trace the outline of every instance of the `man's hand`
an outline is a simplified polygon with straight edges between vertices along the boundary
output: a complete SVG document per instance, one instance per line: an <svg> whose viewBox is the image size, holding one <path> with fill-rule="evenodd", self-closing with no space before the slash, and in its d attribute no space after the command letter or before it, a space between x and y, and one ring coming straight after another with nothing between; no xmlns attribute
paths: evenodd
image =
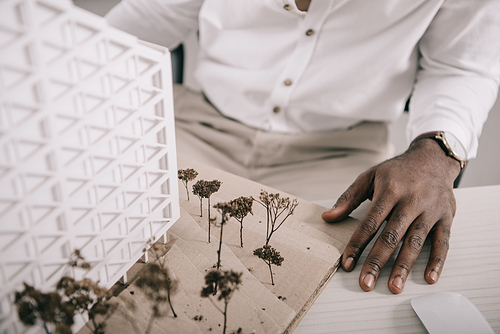
<svg viewBox="0 0 500 334"><path fill-rule="evenodd" d="M388 284L390 291L397 294L402 292L409 273L419 254L428 235L431 240L431 254L424 274L426 281L430 284L436 283L442 271L447 254L451 227L456 208L456 204L453 192L453 183L460 171L460 163L448 156L435 140L426 138L413 142L405 153L378 165L361 174L356 180L339 198L333 208L323 214L322 218L328 222L338 221L346 217L363 202L368 199L372 200L371 205L351 238L343 254L342 266L347 271L352 271L364 249L380 228L386 219L387 223L364 262L359 279L360 288L370 292L374 287L381 270L402 239L404 240L392 270Z"/></svg>

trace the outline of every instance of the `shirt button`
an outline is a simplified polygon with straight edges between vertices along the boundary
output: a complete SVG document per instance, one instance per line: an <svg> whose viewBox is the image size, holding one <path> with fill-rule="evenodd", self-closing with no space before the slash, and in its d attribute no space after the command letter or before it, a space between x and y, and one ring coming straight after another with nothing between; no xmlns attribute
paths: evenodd
<svg viewBox="0 0 500 334"><path fill-rule="evenodd" d="M286 79L284 82L285 85L288 86L292 85L292 81L290 79Z"/></svg>
<svg viewBox="0 0 500 334"><path fill-rule="evenodd" d="M284 9L290 11L291 9L291 5L289 4L285 4L284 7Z"/></svg>
<svg viewBox="0 0 500 334"><path fill-rule="evenodd" d="M277 114L278 113L282 110L281 109L279 106L277 106L273 108L273 112Z"/></svg>
<svg viewBox="0 0 500 334"><path fill-rule="evenodd" d="M312 29L310 29L306 31L306 35L309 36L313 35L314 34L314 30Z"/></svg>

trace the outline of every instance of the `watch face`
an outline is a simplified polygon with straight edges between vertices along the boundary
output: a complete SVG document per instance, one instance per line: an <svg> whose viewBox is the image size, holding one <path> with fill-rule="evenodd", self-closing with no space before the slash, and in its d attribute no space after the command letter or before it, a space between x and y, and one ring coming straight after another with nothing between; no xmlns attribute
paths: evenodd
<svg viewBox="0 0 500 334"><path fill-rule="evenodd" d="M467 159L467 153L464 147L457 137L455 137L452 133L448 132L443 132L443 135L442 135L448 144L453 153L454 154L459 158L464 161L468 160Z"/></svg>

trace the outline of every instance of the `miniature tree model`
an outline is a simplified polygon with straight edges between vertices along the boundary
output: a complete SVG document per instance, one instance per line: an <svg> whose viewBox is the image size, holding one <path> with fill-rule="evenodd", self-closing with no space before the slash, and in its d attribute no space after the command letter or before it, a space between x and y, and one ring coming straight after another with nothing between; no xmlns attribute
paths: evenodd
<svg viewBox="0 0 500 334"><path fill-rule="evenodd" d="M98 284L87 278L81 281L77 281L70 277L62 277L57 286L57 290L62 291L76 311L82 315L87 314L88 320L86 325L93 334L103 334L106 326L106 322L111 316L117 308L117 304L109 302L109 300L112 296L109 290L98 286Z"/></svg>
<svg viewBox="0 0 500 334"><path fill-rule="evenodd" d="M288 197L284 198L281 198L279 193L273 194L263 190L262 189L258 200L253 199L265 207L267 212L266 217L266 245L268 245L272 236L282 225L289 216L293 215L295 209L298 205L297 199L292 200Z"/></svg>
<svg viewBox="0 0 500 334"><path fill-rule="evenodd" d="M72 334L71 327L74 323L75 307L68 301L63 301L62 296L56 292L43 293L28 284L24 283L24 290L20 292L16 292L14 303L17 308L19 317L23 324L29 326L33 326L37 324L41 325L47 334L56 332L66 334Z"/></svg>
<svg viewBox="0 0 500 334"><path fill-rule="evenodd" d="M198 173L196 170L187 168L189 169L179 170L178 171L178 178L182 181L184 185L186 190L187 196L188 202L189 200L189 195L188 186L188 182L193 180L197 177Z"/></svg>
<svg viewBox="0 0 500 334"><path fill-rule="evenodd" d="M270 273L272 286L273 285L274 287L274 282L272 269L271 265L281 266L281 265L284 260L284 258L280 256L280 253L275 249L269 245L265 245L262 247L254 250L253 254L257 256L263 260L268 265Z"/></svg>
<svg viewBox="0 0 500 334"><path fill-rule="evenodd" d="M92 326L87 322L86 325L93 334L103 334L106 322L117 308L117 304L109 302L111 294L107 289L99 287L98 284L89 279L85 279L78 281L70 277L64 276L59 281L56 287L56 291L47 293L43 293L26 284L24 291L15 293L15 304L18 309L18 313L21 320L25 325L31 326L40 323L47 333L53 332L60 333L71 333L71 327L75 313L86 314ZM70 256L67 265L72 268L79 268L87 270L91 267L81 255L77 248Z"/></svg>
<svg viewBox="0 0 500 334"><path fill-rule="evenodd" d="M202 200L204 197L204 191L207 186L206 183L208 182L204 180L198 180L192 187L193 194L197 196L198 196L200 203L200 217L202 217L202 204L203 204Z"/></svg>
<svg viewBox="0 0 500 334"><path fill-rule="evenodd" d="M204 180L199 180L192 186L193 194L199 197L200 203L200 217L202 217L202 207L203 202L202 199L207 197L206 196L208 185L208 181Z"/></svg>
<svg viewBox="0 0 500 334"><path fill-rule="evenodd" d="M240 246L243 247L243 220L249 213L253 214L252 209L253 201L253 197L246 197L242 196L235 199L230 202L234 208L230 215L230 216L235 218L240 224Z"/></svg>
<svg viewBox="0 0 500 334"><path fill-rule="evenodd" d="M86 314L88 319L86 325L93 334L103 334L106 326L106 322L116 310L118 305L109 301L112 296L111 292L105 288L100 287L97 283L87 278L79 281L67 276L61 278L56 287L58 291L63 293L66 298L80 315ZM69 258L68 265L72 268L90 269L90 265L81 254L79 249L75 249Z"/></svg>
<svg viewBox="0 0 500 334"><path fill-rule="evenodd" d="M227 320L227 315L228 305L234 293L240 286L242 273L237 273L233 271L228 271L210 270L205 277L205 282L206 286L201 290L201 296L209 299L218 310L222 313L224 317L223 334L226 334ZM218 300L224 300L224 309L219 308L211 298L211 295L216 295L218 292Z"/></svg>
<svg viewBox="0 0 500 334"><path fill-rule="evenodd" d="M169 305L174 317L178 317L177 316L172 306L171 299L171 295L177 286L176 282L170 278L167 269L154 262L153 264L149 265L145 271L141 273L141 276L137 279L136 284L145 294L148 299L152 302L152 312L145 334L149 333L155 318L163 317L165 314L160 307L167 301Z"/></svg>
<svg viewBox="0 0 500 334"><path fill-rule="evenodd" d="M218 210L222 217L221 220L221 224L219 242L219 248L217 252L218 256L218 259L216 267L218 269L220 268L221 258L221 250L222 246L223 230L224 226L227 221L229 217L229 214L234 211L235 206L233 204L226 202L220 202L214 205L214 207Z"/></svg>
<svg viewBox="0 0 500 334"><path fill-rule="evenodd" d="M161 310L162 304L166 302L168 303L174 317L175 319L177 316L172 305L171 294L177 289L177 282L171 278L165 265L165 260L160 252L161 247L155 241L154 235L150 240L147 241L143 252L152 254L155 259L156 263L149 265L147 269L142 273L140 278L136 281L136 285L145 293L152 303L152 314L146 330L148 334L150 330L155 318L161 317L165 315Z"/></svg>
<svg viewBox="0 0 500 334"><path fill-rule="evenodd" d="M198 180L193 186L193 193L200 198L200 217L202 217L202 199L207 197L208 201L208 241L210 244L210 230L211 224L210 211L211 213L210 199L211 195L219 190L222 182L218 180L207 181L203 180Z"/></svg>
<svg viewBox="0 0 500 334"><path fill-rule="evenodd" d="M73 268L79 268L87 270L90 269L90 263L86 262L84 258L81 254L79 249L75 249L71 255L70 254L69 260L67 265Z"/></svg>

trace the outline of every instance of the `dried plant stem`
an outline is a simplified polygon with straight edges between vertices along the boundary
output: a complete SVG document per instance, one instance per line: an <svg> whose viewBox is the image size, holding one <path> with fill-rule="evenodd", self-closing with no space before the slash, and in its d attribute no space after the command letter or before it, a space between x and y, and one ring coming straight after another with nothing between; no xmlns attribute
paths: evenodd
<svg viewBox="0 0 500 334"><path fill-rule="evenodd" d="M185 182L183 179L182 183L184 184L186 190L187 198L188 202L190 200L188 187L187 183L188 181L186 180Z"/></svg>
<svg viewBox="0 0 500 334"><path fill-rule="evenodd" d="M226 299L224 299L224 310L223 314L224 318L223 330L223 334L227 333L226 332L227 324L227 314L228 304L228 300Z"/></svg>
<svg viewBox="0 0 500 334"><path fill-rule="evenodd" d="M242 273L237 273L231 270L222 272L218 270L211 270L206 274L205 279L206 286L201 290L201 297L209 298L209 299L218 311L222 313L224 317L223 334L226 334L227 325L228 305L234 293L238 288L241 283L241 279ZM217 292L219 295L218 300L224 300L224 308L223 310L213 301L211 296L217 295ZM219 286L219 292L216 291Z"/></svg>
<svg viewBox="0 0 500 334"><path fill-rule="evenodd" d="M157 259L157 261L147 266L147 268L141 272L141 276L137 279L135 283L142 291L151 303L151 314L145 333L147 334L151 331L155 317L156 318L164 317L167 313L162 310L162 306L167 302L173 314L174 318L178 316L174 311L171 299L171 293L174 292L177 286L177 282L169 277L169 273L165 265L165 261L161 261L159 254L154 254Z"/></svg>
<svg viewBox="0 0 500 334"><path fill-rule="evenodd" d="M220 202L214 205L214 207L218 210L221 215L221 224L220 231L219 244L219 248L217 252L218 256L218 259L216 267L218 271L219 267L220 269L221 255L222 244L223 236L223 228L229 218L230 213L231 213L234 208L234 205L228 202Z"/></svg>
<svg viewBox="0 0 500 334"><path fill-rule="evenodd" d="M149 334L155 318L154 313L153 313L150 318L148 324L148 325L145 331L145 334Z"/></svg>
<svg viewBox="0 0 500 334"><path fill-rule="evenodd" d="M188 181L192 181L197 177L198 173L198 172L193 169L189 168L188 169L184 169L178 170L178 177L182 182L186 188L187 198L188 202L190 200L188 186Z"/></svg>
<svg viewBox="0 0 500 334"><path fill-rule="evenodd" d="M298 205L297 199L290 200L290 197L282 198L279 193L269 193L266 191L262 190L258 200L254 199L257 202L263 206L266 210L266 241L265 246L269 245L270 240L272 236L287 219L289 217L293 214L295 209ZM284 216L283 219L279 217Z"/></svg>
<svg viewBox="0 0 500 334"><path fill-rule="evenodd" d="M271 282L274 287L275 284L274 283L273 274L271 266L271 263L269 262L267 263L269 268L271 278Z"/></svg>
<svg viewBox="0 0 500 334"><path fill-rule="evenodd" d="M210 196L214 193L218 191L222 182L218 180L207 181L205 180L198 180L193 186L193 194L199 197L200 201L200 217L202 217L202 199L207 197L208 201L208 241L210 244L210 223L211 225L210 216L211 209L210 200Z"/></svg>
<svg viewBox="0 0 500 334"><path fill-rule="evenodd" d="M93 317L92 316L92 321L94 328L94 330L98 328L98 325L95 318ZM92 332L94 332L93 330Z"/></svg>
<svg viewBox="0 0 500 334"><path fill-rule="evenodd" d="M171 292L172 291L168 290L167 295L167 300L169 304L169 305L174 317L175 317L176 319L177 315L174 310L173 307L171 300Z"/></svg>
<svg viewBox="0 0 500 334"><path fill-rule="evenodd" d="M268 265L270 273L272 286L273 285L274 287L274 281L272 269L272 265L281 266L284 260L284 259L280 254L278 251L269 245L264 245L263 247L256 249L255 249L253 254L259 257L260 258Z"/></svg>
<svg viewBox="0 0 500 334"><path fill-rule="evenodd" d="M243 248L243 235L242 237L243 233L243 220L242 218L240 222L239 220L240 224L240 247Z"/></svg>
<svg viewBox="0 0 500 334"><path fill-rule="evenodd" d="M214 307L222 314L224 314L224 312L209 295L208 298Z"/></svg>
<svg viewBox="0 0 500 334"><path fill-rule="evenodd" d="M218 257L217 264L216 268L218 269L220 268L221 258L222 241L223 235L223 229L225 222L223 217L223 220L221 224L220 230L219 247L218 252L217 250Z"/></svg>
<svg viewBox="0 0 500 334"><path fill-rule="evenodd" d="M210 197L208 197L208 243L210 243L211 231L211 219L210 214L211 212Z"/></svg>
<svg viewBox="0 0 500 334"><path fill-rule="evenodd" d="M277 218L287 209L285 209L278 214L277 214L271 222L271 228L269 233L269 223L268 226L268 235L266 239L266 245L268 245L272 236L279 228L284 222L287 218L291 216L294 213L288 213L278 225L276 225L276 222Z"/></svg>
<svg viewBox="0 0 500 334"><path fill-rule="evenodd" d="M266 222L266 243L265 245L267 246L270 240L270 236L271 234L269 232L271 216L269 208L267 211Z"/></svg>
<svg viewBox="0 0 500 334"><path fill-rule="evenodd" d="M249 214L253 214L252 209L254 198L252 197L248 197L240 196L230 202L231 208L230 216L235 218L240 224L240 245L243 249L243 221L245 217Z"/></svg>
<svg viewBox="0 0 500 334"><path fill-rule="evenodd" d="M229 301L229 299L224 299L224 309L222 310L215 302L211 297L208 297L208 298L212 304L224 317L223 330L223 334L226 333L227 321L227 313ZM216 284L215 289L213 295L216 295L217 293L217 286Z"/></svg>

